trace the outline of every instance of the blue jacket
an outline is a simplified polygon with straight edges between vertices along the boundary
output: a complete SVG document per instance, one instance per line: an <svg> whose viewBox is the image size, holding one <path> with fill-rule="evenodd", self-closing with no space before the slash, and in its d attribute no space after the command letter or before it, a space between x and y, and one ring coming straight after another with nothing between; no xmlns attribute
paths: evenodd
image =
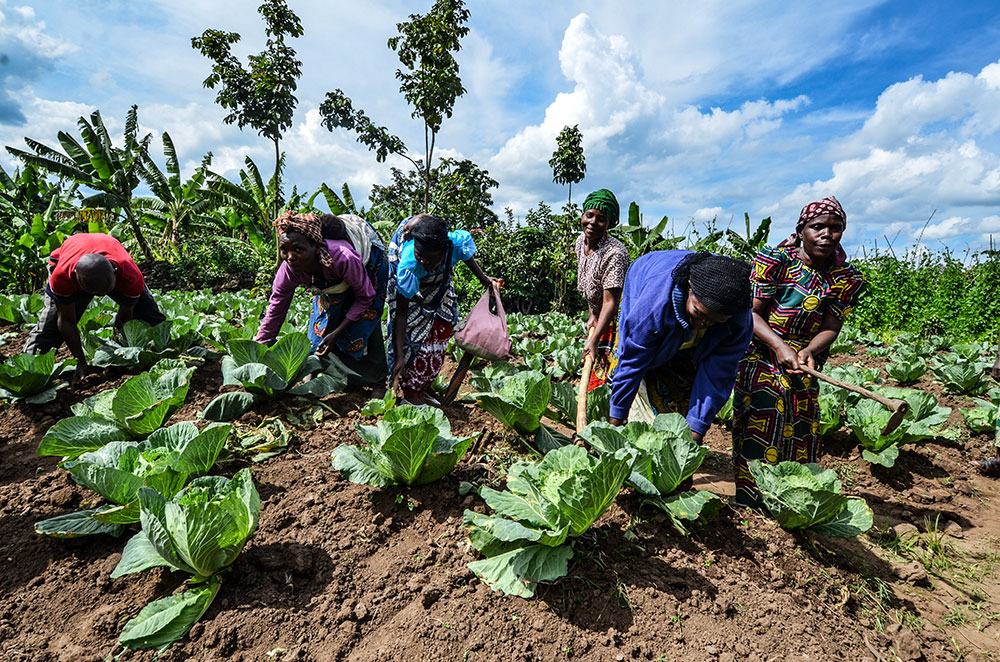
<svg viewBox="0 0 1000 662"><path fill-rule="evenodd" d="M627 272L620 306L617 351L618 363L612 378L610 410L611 417L626 420L641 381L647 372L665 366L692 335L684 305L687 294L672 282L671 271L691 251L675 250L653 252L637 259ZM715 415L727 401L735 383L738 364L748 348L753 332L752 313L748 310L743 314L733 315L728 322L709 327L700 341L693 349L693 362L697 367L686 421L694 433L705 434Z"/></svg>

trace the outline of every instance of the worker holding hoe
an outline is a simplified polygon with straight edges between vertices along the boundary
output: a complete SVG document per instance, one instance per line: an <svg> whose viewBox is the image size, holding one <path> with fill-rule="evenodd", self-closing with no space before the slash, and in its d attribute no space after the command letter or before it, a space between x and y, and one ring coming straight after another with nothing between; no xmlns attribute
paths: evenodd
<svg viewBox="0 0 1000 662"><path fill-rule="evenodd" d="M57 348L65 341L78 363L71 382L76 385L87 376L89 369L82 345L78 325L79 320L94 296L108 296L120 306L114 322L114 334L118 333L127 321L137 319L155 325L166 320L145 284L143 275L130 255L119 241L105 233L81 233L69 237L49 256L48 267L49 277L45 287L45 300L36 325L29 335L24 348L25 353L44 353Z"/></svg>
<svg viewBox="0 0 1000 662"><path fill-rule="evenodd" d="M636 259L625 278L618 322L617 364L611 375L610 423L621 426L626 420L652 421L659 413L678 413L685 415L694 438L700 442L718 411L726 404L735 381L737 367L749 344L753 330L750 308L750 272L748 264L737 259L704 252L674 250L653 252Z"/></svg>

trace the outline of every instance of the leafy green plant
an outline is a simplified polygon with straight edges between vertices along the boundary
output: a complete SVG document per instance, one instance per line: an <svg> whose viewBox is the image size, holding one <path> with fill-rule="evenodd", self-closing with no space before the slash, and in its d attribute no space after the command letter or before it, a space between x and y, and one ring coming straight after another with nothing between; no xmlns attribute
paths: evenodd
<svg viewBox="0 0 1000 662"><path fill-rule="evenodd" d="M822 437L840 428L842 421L844 408L849 399L850 392L821 381L819 387L819 423L818 434Z"/></svg>
<svg viewBox="0 0 1000 662"><path fill-rule="evenodd" d="M620 428L606 423L591 423L578 435L602 456L611 455L622 449L629 451L635 459L628 481L637 491L652 498L643 501L643 505L653 505L667 514L678 531L687 534L684 522L697 520L702 513L707 516L718 512L722 504L721 498L711 493L694 490L675 495L679 487L692 476L701 465L708 451L708 447L695 442L684 417L678 414L661 414L656 417L652 425L644 422L630 422Z"/></svg>
<svg viewBox="0 0 1000 662"><path fill-rule="evenodd" d="M469 568L492 589L523 597L532 597L538 582L553 581L565 575L573 552L571 539L579 536L588 530L612 503L630 472L634 459L630 451L623 449L599 458L591 457L583 448L572 445L550 451L540 462L517 462L509 469L506 491L501 492L487 487L480 488L480 495L495 513L488 516L466 509L463 522L470 528L470 542L485 558L468 564Z"/></svg>
<svg viewBox="0 0 1000 662"><path fill-rule="evenodd" d="M77 459L64 462L62 466L70 472L75 482L96 492L110 503L101 507L43 520L35 525L36 533L58 537L74 537L96 533L121 534L121 525L139 522L138 490L143 487L151 487L169 499L182 488L191 476L207 473L213 466L231 430L229 425L213 424L200 431L192 422L182 422L155 431L143 442L111 442L94 451L81 454Z"/></svg>
<svg viewBox="0 0 1000 662"><path fill-rule="evenodd" d="M328 370L305 381L307 377L324 369L319 357L310 353L311 343L302 331L284 334L271 348L253 340L240 339L229 341L229 354L222 359L223 386L242 385L247 392L230 392L219 395L208 405L202 414L205 419L225 421L232 420L245 413L254 402L283 395L321 397L344 388L348 371L335 357L329 357Z"/></svg>
<svg viewBox="0 0 1000 662"><path fill-rule="evenodd" d="M453 437L449 421L440 409L403 405L386 411L376 426L354 425L366 446L341 445L334 450L332 456L333 467L342 472L347 479L353 482L383 487L396 484L421 485L439 480L457 464L479 433L466 437Z"/></svg>
<svg viewBox="0 0 1000 662"><path fill-rule="evenodd" d="M164 650L183 636L210 606L220 587L219 573L233 563L257 527L260 509L260 499L248 469L241 469L232 479L216 476L197 478L169 499L152 488L142 487L138 492L142 530L128 542L111 576L115 578L157 567L164 567L193 575L189 582L197 588L151 602L124 626L118 642L127 648L154 648Z"/></svg>
<svg viewBox="0 0 1000 662"><path fill-rule="evenodd" d="M36 355L24 353L10 357L0 365L0 399L8 399L14 401L23 401L29 404L42 404L54 400L59 389L68 386L68 382L54 383L61 374L75 364L75 360L58 363L54 361L55 350L42 354Z"/></svg>
<svg viewBox="0 0 1000 662"><path fill-rule="evenodd" d="M901 384L910 384L916 381L927 372L928 366L924 359L915 352L901 350L897 352L892 361L888 362L885 367L887 373L890 378Z"/></svg>
<svg viewBox="0 0 1000 662"><path fill-rule="evenodd" d="M157 363L147 372L131 377L118 388L105 391L71 407L74 416L60 420L46 432L39 446L38 454L44 456L62 456L73 460L83 453L97 450L109 442L143 439L159 428L184 402L189 386L190 377L196 368L188 368L178 359L165 359Z"/></svg>
<svg viewBox="0 0 1000 662"><path fill-rule="evenodd" d="M824 536L841 537L853 537L865 532L873 526L873 513L862 498L847 498L841 494L841 484L834 471L825 469L816 464L802 464L795 462L781 462L774 466L755 459L748 464L766 508L783 528L791 530L803 530Z"/></svg>
<svg viewBox="0 0 1000 662"><path fill-rule="evenodd" d="M0 295L0 321L15 324L27 324L35 322L39 313L45 304L41 295L35 294L27 295Z"/></svg>
<svg viewBox="0 0 1000 662"><path fill-rule="evenodd" d="M967 425L972 432L978 434L993 433L996 427L998 412L998 402L1000 402L1000 390L995 388L990 390L991 401L979 398L972 398L976 406L960 410Z"/></svg>
<svg viewBox="0 0 1000 662"><path fill-rule="evenodd" d="M937 378L948 391L959 394L975 395L983 392L986 388L985 373L990 367L991 363L977 358L969 359L957 353L946 353L936 358L932 364L932 370Z"/></svg>
<svg viewBox="0 0 1000 662"><path fill-rule="evenodd" d="M138 365L145 370L163 358L176 358L191 349L191 355L204 357L206 349L191 347L200 337L197 331L189 330L178 335L171 334L176 325L171 319L153 326L143 320L131 320L123 325L121 335L123 341L107 340L92 334L86 348L92 365L100 367Z"/></svg>
<svg viewBox="0 0 1000 662"><path fill-rule="evenodd" d="M478 404L507 426L522 435L532 435L539 428L540 420L548 406L552 390L551 377L540 372L532 370L518 373L503 380L495 392L481 392L473 394Z"/></svg>
<svg viewBox="0 0 1000 662"><path fill-rule="evenodd" d="M269 459L287 451L293 436L279 417L268 417L255 426L237 423L233 424L233 432L228 439L224 450L227 457L243 458L255 463Z"/></svg>
<svg viewBox="0 0 1000 662"><path fill-rule="evenodd" d="M570 382L554 382L552 387L549 416L567 425L575 426L577 409L578 387ZM589 392L587 398L587 422L607 421L609 417L610 395L610 388L606 385L602 385Z"/></svg>
<svg viewBox="0 0 1000 662"><path fill-rule="evenodd" d="M944 428L951 413L951 408L939 406L934 395L920 390L889 387L882 387L878 390L886 397L905 400L909 406L909 410L898 428L888 435L881 434L891 415L891 411L870 399L861 400L847 411L847 420L854 436L863 446L862 455L867 461L887 467L893 466L898 455L900 445L938 438L956 440L959 434L957 427Z"/></svg>

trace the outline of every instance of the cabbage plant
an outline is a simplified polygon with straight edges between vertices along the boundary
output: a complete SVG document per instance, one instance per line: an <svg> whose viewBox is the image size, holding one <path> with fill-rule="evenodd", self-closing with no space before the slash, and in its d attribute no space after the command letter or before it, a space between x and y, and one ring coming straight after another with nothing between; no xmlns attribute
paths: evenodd
<svg viewBox="0 0 1000 662"><path fill-rule="evenodd" d="M247 411L254 402L284 395L322 397L344 388L349 370L333 356L327 356L327 371L319 374L324 368L320 358L311 353L311 344L305 333L292 332L284 335L269 347L253 340L239 339L230 341L228 346L229 354L222 359L223 386L241 386L246 390L225 393L218 396L204 409L203 417L212 420L226 421L235 419Z"/></svg>
<svg viewBox="0 0 1000 662"><path fill-rule="evenodd" d="M991 363L977 358L969 359L957 353L947 353L938 357L933 361L932 368L935 375L948 392L969 395L975 395L983 392L986 388L985 372L991 367Z"/></svg>
<svg viewBox="0 0 1000 662"><path fill-rule="evenodd" d="M578 386L570 382L554 382L552 386L550 405L550 417L570 426L575 426L576 422L578 391ZM606 422L609 418L610 400L610 388L606 384L598 387L588 393L587 402L587 418L588 422L602 421Z"/></svg>
<svg viewBox="0 0 1000 662"><path fill-rule="evenodd" d="M871 400L863 399L847 410L847 421L855 438L863 445L862 455L865 460L891 468L897 459L900 445L907 443L914 443L937 438L956 440L960 434L957 427L944 428L951 413L951 408L939 406L935 396L924 391L891 387L880 387L879 392L890 398L906 400L909 410L898 428L888 435L881 434L892 413L883 406Z"/></svg>
<svg viewBox="0 0 1000 662"><path fill-rule="evenodd" d="M96 335L89 335L86 344L91 364L100 367L138 365L145 369L165 358L176 358L190 349L193 356L206 355L206 349L191 346L199 340L199 334L191 329L174 336L175 323L170 319L154 326L142 320L131 320L123 325L119 342L112 339L106 340Z"/></svg>
<svg viewBox="0 0 1000 662"><path fill-rule="evenodd" d="M925 360L914 352L901 350L897 352L892 361L888 362L885 366L886 371L889 377L898 383L903 384L909 384L915 382L926 373L929 368Z"/></svg>
<svg viewBox="0 0 1000 662"><path fill-rule="evenodd" d="M572 540L587 531L611 505L629 474L634 460L632 453L624 448L599 458L591 456L581 447L570 445L550 451L540 462L519 462L510 467L507 479L507 490L502 492L486 487L480 488L480 496L495 513L487 515L465 510L464 522L469 528L470 543L486 558L469 563L468 567L487 585L510 595L533 597L537 582L553 581L566 575L573 552Z"/></svg>
<svg viewBox="0 0 1000 662"><path fill-rule="evenodd" d="M126 623L119 638L119 643L129 649L155 648L163 651L185 634L210 606L220 587L219 573L233 563L257 527L260 509L260 499L248 469L242 469L231 479L215 476L197 478L169 499L152 488L144 487L138 490L142 530L129 540L111 577L115 578L157 567L164 567L193 575L189 582L195 588L150 603L134 618Z"/></svg>
<svg viewBox="0 0 1000 662"><path fill-rule="evenodd" d="M719 511L723 501L716 495L706 491L689 490L679 494L675 493L682 484L693 476L707 455L708 447L695 441L684 417L677 413L657 415L652 424L636 421L617 427L604 423L591 423L578 435L603 457L623 449L629 451L635 459L627 482L639 492L651 498L643 501L643 505L653 505L667 514L678 531L687 534L684 522L697 520L701 515L711 516Z"/></svg>
<svg viewBox="0 0 1000 662"><path fill-rule="evenodd" d="M524 371L502 380L495 392L483 392L474 394L478 404L507 426L522 435L531 435L539 428L541 418L545 412L551 396L551 377L538 371Z"/></svg>
<svg viewBox="0 0 1000 662"><path fill-rule="evenodd" d="M824 436L840 428L843 418L843 409L849 398L851 392L821 381L819 387L818 403L819 407L819 427L817 431L820 437Z"/></svg>
<svg viewBox="0 0 1000 662"><path fill-rule="evenodd" d="M188 391L190 377L195 368L187 368L180 360L164 358L147 372L131 377L118 388L105 391L72 406L74 416L60 420L45 433L37 451L41 456L62 456L73 460L83 453L97 450L109 442L143 439L162 426L171 415L183 405Z"/></svg>
<svg viewBox="0 0 1000 662"><path fill-rule="evenodd" d="M65 362L54 362L55 350L39 355L24 353L10 357L0 365L0 399L25 402L29 404L42 404L54 400L59 389L68 386L68 382L55 383L57 378L65 371L75 366L75 358Z"/></svg>
<svg viewBox="0 0 1000 662"><path fill-rule="evenodd" d="M155 431L144 441L111 442L94 451L81 454L77 459L65 461L62 466L69 471L75 482L96 492L110 503L100 507L59 516L38 522L35 526L36 533L63 538L102 533L121 535L121 525L139 522L138 490L143 487L153 488L168 498L177 493L193 476L207 473L213 466L231 431L230 425L213 424L200 431L192 422L182 422Z"/></svg>
<svg viewBox="0 0 1000 662"><path fill-rule="evenodd" d="M967 425L972 432L978 434L991 433L995 432L1000 402L1000 388L989 388L989 400L973 397L974 407L960 410Z"/></svg>
<svg viewBox="0 0 1000 662"><path fill-rule="evenodd" d="M864 499L853 497L849 498L841 494L841 484L834 471L825 469L814 463L783 462L773 465L754 460L749 462L749 468L767 510L783 528L791 530L805 530L819 535L835 537L853 537L865 532L873 526L873 514Z"/></svg>
<svg viewBox="0 0 1000 662"><path fill-rule="evenodd" d="M356 430L364 442L364 446L341 445L332 452L332 465L352 482L384 487L397 484L420 485L434 482L450 472L467 451L472 442L480 433L465 437L452 437L450 424L444 413L435 408L402 405L387 411L374 427L355 423Z"/></svg>

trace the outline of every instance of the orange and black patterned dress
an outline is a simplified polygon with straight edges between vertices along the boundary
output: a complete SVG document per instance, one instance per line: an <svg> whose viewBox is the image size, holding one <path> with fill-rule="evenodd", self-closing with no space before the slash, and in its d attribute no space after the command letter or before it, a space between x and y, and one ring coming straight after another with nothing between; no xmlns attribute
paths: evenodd
<svg viewBox="0 0 1000 662"><path fill-rule="evenodd" d="M780 368L771 349L755 338L739 367L734 393L733 447L737 504L760 508L761 501L747 463L757 458L772 463L791 460L804 463L815 462L818 448L818 383L807 375L786 374ZM823 271L814 270L803 263L794 245L762 249L755 258L752 267L753 296L768 303L768 311L765 318L771 329L795 351L805 348L820 329L824 315L828 311L843 321L856 304L865 284L861 272L846 261ZM822 363L827 356L818 357L817 362Z"/></svg>

